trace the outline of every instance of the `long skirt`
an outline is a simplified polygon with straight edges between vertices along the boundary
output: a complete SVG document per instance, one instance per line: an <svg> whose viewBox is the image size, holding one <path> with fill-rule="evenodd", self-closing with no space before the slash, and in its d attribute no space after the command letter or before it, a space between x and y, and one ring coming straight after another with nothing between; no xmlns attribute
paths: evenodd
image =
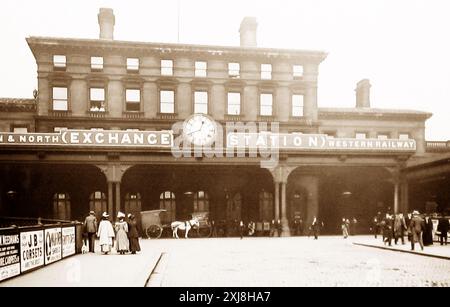
<svg viewBox="0 0 450 307"><path fill-rule="evenodd" d="M130 245L130 251L133 252L140 252L141 250L141 248L139 242L139 238L131 238L129 239Z"/></svg>
<svg viewBox="0 0 450 307"><path fill-rule="evenodd" d="M101 252L104 253L110 253L111 251L111 245L107 244L103 244L105 245L101 245Z"/></svg>
<svg viewBox="0 0 450 307"><path fill-rule="evenodd" d="M116 237L116 248L117 252L128 252L129 250L129 242L127 234L124 230L122 230L122 229L118 231Z"/></svg>

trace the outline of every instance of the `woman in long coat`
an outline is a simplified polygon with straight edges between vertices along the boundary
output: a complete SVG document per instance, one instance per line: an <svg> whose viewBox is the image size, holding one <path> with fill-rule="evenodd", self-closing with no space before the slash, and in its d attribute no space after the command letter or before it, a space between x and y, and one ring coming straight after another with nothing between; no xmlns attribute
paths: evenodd
<svg viewBox="0 0 450 307"><path fill-rule="evenodd" d="M423 233L423 242L425 246L428 246L433 245L433 223L431 218L429 217L425 217L425 229Z"/></svg>
<svg viewBox="0 0 450 307"><path fill-rule="evenodd" d="M129 251L128 229L128 225L125 221L125 214L119 212L118 217L119 221L115 223L116 239L116 249L118 253L123 255L124 254Z"/></svg>
<svg viewBox="0 0 450 307"><path fill-rule="evenodd" d="M113 244L113 240L115 237L114 230L110 221L109 220L109 215L105 212L102 216L102 220L99 225L98 230L97 237L99 238L99 242L101 247L101 250L103 254L107 254L111 252L111 249Z"/></svg>
<svg viewBox="0 0 450 307"><path fill-rule="evenodd" d="M129 220L128 224L129 226L129 230L128 234L129 240L130 250L132 254L136 254L136 253L141 251L140 245L139 242L139 236L136 219L134 215L129 215Z"/></svg>

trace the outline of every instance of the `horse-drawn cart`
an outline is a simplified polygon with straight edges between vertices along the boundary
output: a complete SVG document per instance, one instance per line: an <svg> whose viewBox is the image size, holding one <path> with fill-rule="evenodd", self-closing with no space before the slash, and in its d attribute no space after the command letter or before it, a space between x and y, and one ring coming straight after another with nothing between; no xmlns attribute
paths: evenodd
<svg viewBox="0 0 450 307"><path fill-rule="evenodd" d="M199 212L191 214L193 215L191 216L199 222L199 226L196 232L198 237L203 238L207 238L211 236L212 232L212 228L209 219L209 212Z"/></svg>
<svg viewBox="0 0 450 307"><path fill-rule="evenodd" d="M161 213L163 213L167 211L165 210L154 210L150 211L145 211L141 212L142 226L143 231L149 239L159 239L161 236L165 227L161 221Z"/></svg>

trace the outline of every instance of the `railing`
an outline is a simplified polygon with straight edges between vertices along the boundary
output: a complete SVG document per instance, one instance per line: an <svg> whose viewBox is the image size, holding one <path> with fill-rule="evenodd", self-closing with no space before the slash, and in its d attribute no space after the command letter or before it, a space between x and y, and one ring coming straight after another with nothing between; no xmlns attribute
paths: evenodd
<svg viewBox="0 0 450 307"><path fill-rule="evenodd" d="M162 120L177 120L178 118L178 114L174 113L158 113L158 118Z"/></svg>
<svg viewBox="0 0 450 307"><path fill-rule="evenodd" d="M127 111L125 111L124 113L123 111L123 116L128 119L140 119L144 117L144 112Z"/></svg>
<svg viewBox="0 0 450 307"><path fill-rule="evenodd" d="M430 141L426 142L426 148L427 152L450 152L450 141Z"/></svg>
<svg viewBox="0 0 450 307"><path fill-rule="evenodd" d="M106 118L108 116L108 112L102 111L87 111L87 114L92 118Z"/></svg>
<svg viewBox="0 0 450 307"><path fill-rule="evenodd" d="M63 118L71 116L71 112L69 111L59 111L51 110L50 112L49 110L49 115L53 117L56 117Z"/></svg>
<svg viewBox="0 0 450 307"><path fill-rule="evenodd" d="M243 121L244 116L242 115L225 115L225 120L228 121L235 122L239 122Z"/></svg>

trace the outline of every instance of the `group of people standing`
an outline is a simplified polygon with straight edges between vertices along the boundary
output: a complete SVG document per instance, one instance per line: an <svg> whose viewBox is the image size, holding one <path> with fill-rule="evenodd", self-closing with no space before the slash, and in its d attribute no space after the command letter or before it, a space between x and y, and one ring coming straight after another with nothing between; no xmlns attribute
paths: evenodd
<svg viewBox="0 0 450 307"><path fill-rule="evenodd" d="M417 211L405 215L401 213L395 214L386 213L385 217L381 217L380 211L373 221L373 227L375 239L381 231L382 234L384 245L392 246L392 241L393 239L396 245L401 241L404 246L405 242L405 235L411 243L411 250L415 250L415 243L418 243L423 251L425 246L433 245L433 222L430 216L423 216ZM450 224L447 218L442 217L439 222L437 231L441 238L441 245L446 244Z"/></svg>
<svg viewBox="0 0 450 307"><path fill-rule="evenodd" d="M127 216L123 213L119 211L117 218L117 222L113 225L110 220L110 216L105 212L102 214L102 218L99 224L97 224L97 219L94 211L91 211L88 217L86 217L84 224L84 231L85 241L88 241L88 248L90 253L95 253L95 241L98 237L102 254L110 254L114 245L117 252L122 255L131 252L131 254L135 254L141 250L139 242L139 235L136 217L132 213Z"/></svg>

